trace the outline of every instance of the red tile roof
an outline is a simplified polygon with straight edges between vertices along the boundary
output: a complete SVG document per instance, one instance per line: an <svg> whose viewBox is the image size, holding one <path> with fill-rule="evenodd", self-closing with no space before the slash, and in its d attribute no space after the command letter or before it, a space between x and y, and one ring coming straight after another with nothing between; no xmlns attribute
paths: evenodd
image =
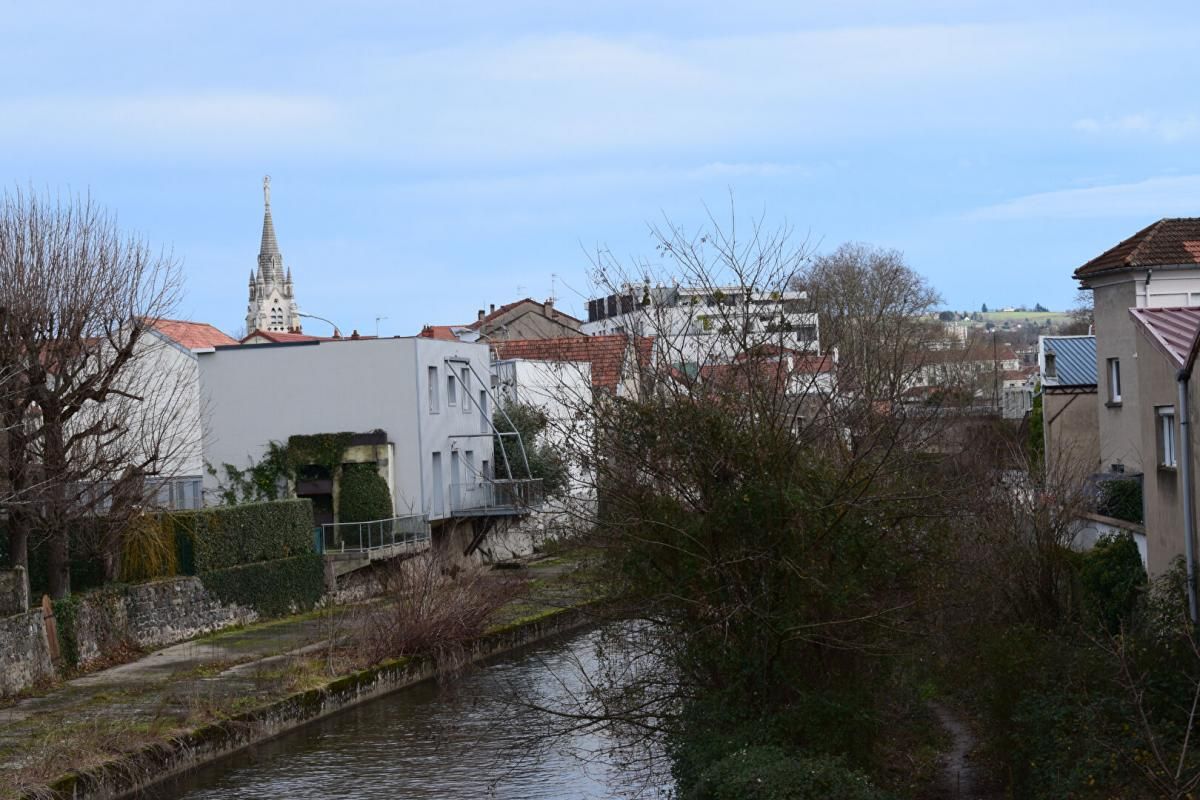
<svg viewBox="0 0 1200 800"><path fill-rule="evenodd" d="M254 338L261 338L273 343L290 343L297 342L330 341L332 337L321 337L298 333L265 331L256 329L239 341L243 344Z"/></svg>
<svg viewBox="0 0 1200 800"><path fill-rule="evenodd" d="M521 339L492 342L492 348L498 359L515 359L581 362L591 363L592 386L615 391L619 385L626 362L626 356L630 337L623 335L605 335L601 336L585 336L549 339ZM644 366L649 363L653 341L651 337L637 337L635 345L639 365Z"/></svg>
<svg viewBox="0 0 1200 800"><path fill-rule="evenodd" d="M426 325L418 335L420 337L451 341L457 341L458 337L454 333L454 328L460 328L468 326L439 325Z"/></svg>
<svg viewBox="0 0 1200 800"><path fill-rule="evenodd" d="M1169 357L1177 368L1184 367L1200 329L1200 307L1182 307L1180 308L1130 308L1129 312L1135 321L1144 328L1159 349Z"/></svg>
<svg viewBox="0 0 1200 800"><path fill-rule="evenodd" d="M157 319L150 323L159 333L169 338L181 346L193 350L228 345L234 345L239 343L234 339L210 324L187 321L166 319Z"/></svg>
<svg viewBox="0 0 1200 800"><path fill-rule="evenodd" d="M1200 264L1200 218L1164 218L1150 225L1079 267L1074 274L1074 278L1081 279L1105 272L1144 267Z"/></svg>

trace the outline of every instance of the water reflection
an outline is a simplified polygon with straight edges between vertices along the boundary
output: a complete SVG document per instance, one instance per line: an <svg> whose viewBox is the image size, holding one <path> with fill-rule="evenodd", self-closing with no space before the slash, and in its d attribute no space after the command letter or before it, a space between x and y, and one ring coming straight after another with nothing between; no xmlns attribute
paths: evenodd
<svg viewBox="0 0 1200 800"><path fill-rule="evenodd" d="M588 798L667 797L666 793L647 789L632 777L624 774L604 752L608 741L603 733L575 732L563 736L549 746L533 747L533 742L544 743L545 717L511 703L514 694L565 700L582 685L578 668L594 668L597 632L587 632L536 647L470 672L450 688L427 684L405 690L306 727L146 793L144 798L200 800L255 798L493 798L536 800L543 798Z"/></svg>

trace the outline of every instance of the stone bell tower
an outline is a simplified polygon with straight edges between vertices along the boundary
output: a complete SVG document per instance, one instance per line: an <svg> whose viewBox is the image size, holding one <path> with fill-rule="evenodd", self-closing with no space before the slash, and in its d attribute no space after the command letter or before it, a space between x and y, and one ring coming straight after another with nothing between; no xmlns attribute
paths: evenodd
<svg viewBox="0 0 1200 800"><path fill-rule="evenodd" d="M246 332L250 333L256 330L275 332L301 332L301 320L294 296L293 284L290 268L285 269L275 234L270 203L270 175L263 178L264 205L265 209L257 271L251 271L249 282L249 300L246 319Z"/></svg>

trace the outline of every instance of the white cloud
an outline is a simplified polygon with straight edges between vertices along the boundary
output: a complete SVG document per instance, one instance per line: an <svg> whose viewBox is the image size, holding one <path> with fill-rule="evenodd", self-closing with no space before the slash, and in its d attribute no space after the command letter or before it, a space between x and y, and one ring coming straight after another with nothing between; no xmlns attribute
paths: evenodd
<svg viewBox="0 0 1200 800"><path fill-rule="evenodd" d="M1148 136L1166 142L1176 142L1197 137L1200 132L1200 116L1193 114L1183 116L1167 117L1146 113L1140 113L1113 118L1107 117L1101 119L1085 118L1077 120L1073 126L1076 130L1093 135L1123 135Z"/></svg>
<svg viewBox="0 0 1200 800"><path fill-rule="evenodd" d="M1151 178L1143 181L1045 192L1032 194L970 212L966 218L974 220L1076 219L1117 217L1133 217L1194 216L1200 213L1200 174Z"/></svg>

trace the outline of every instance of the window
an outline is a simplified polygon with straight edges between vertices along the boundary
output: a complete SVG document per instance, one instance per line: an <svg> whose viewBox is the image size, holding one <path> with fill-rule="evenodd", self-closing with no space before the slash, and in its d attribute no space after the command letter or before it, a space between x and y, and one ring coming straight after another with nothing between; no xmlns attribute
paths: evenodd
<svg viewBox="0 0 1200 800"><path fill-rule="evenodd" d="M1048 378L1057 378L1056 361L1056 357L1054 353L1050 351L1046 351L1045 356L1045 376Z"/></svg>
<svg viewBox="0 0 1200 800"><path fill-rule="evenodd" d="M478 406L481 417L481 424L480 433L488 433L490 429L490 415L488 409L488 396L486 388L479 390L479 402Z"/></svg>
<svg viewBox="0 0 1200 800"><path fill-rule="evenodd" d="M434 366L428 366L428 393L429 409L430 413L435 414L440 412L439 383L438 367Z"/></svg>
<svg viewBox="0 0 1200 800"><path fill-rule="evenodd" d="M447 377L447 406L457 406L456 385L456 379L452 368L448 368Z"/></svg>
<svg viewBox="0 0 1200 800"><path fill-rule="evenodd" d="M1118 404L1122 402L1120 364L1119 359L1115 358L1111 358L1107 360L1108 368L1108 386L1109 402L1113 404Z"/></svg>
<svg viewBox="0 0 1200 800"><path fill-rule="evenodd" d="M1161 467L1176 468L1175 410L1173 406L1160 406L1155 408L1158 445L1158 462Z"/></svg>
<svg viewBox="0 0 1200 800"><path fill-rule="evenodd" d="M463 366L460 371L460 376L462 388L463 402L462 406L464 415L471 413L471 405L469 393L470 389L470 366Z"/></svg>

